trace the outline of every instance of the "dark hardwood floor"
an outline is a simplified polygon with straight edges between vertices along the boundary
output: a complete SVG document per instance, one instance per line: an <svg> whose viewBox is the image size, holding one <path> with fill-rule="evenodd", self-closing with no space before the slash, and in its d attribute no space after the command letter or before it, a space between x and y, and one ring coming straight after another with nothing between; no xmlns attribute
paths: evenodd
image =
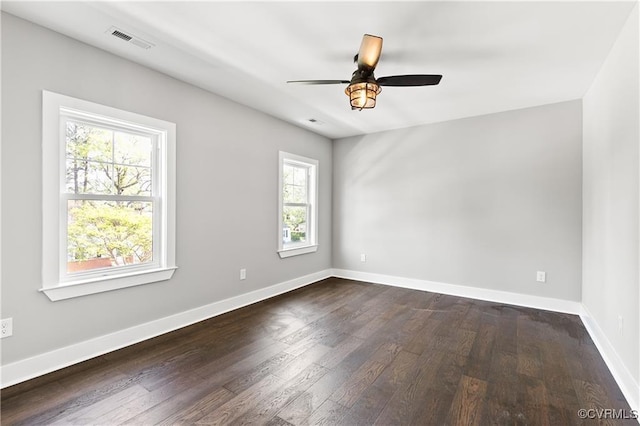
<svg viewBox="0 0 640 426"><path fill-rule="evenodd" d="M520 425L637 424L635 420L583 420L578 417L579 408L630 409L579 318L575 316L436 294L332 278L182 329L3 390L1 394L2 424L222 424L283 425Z"/></svg>

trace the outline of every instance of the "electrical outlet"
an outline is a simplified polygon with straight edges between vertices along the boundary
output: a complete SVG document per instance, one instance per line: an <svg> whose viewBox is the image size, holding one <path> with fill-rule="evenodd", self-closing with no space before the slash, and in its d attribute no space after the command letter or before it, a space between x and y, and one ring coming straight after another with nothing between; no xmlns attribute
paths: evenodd
<svg viewBox="0 0 640 426"><path fill-rule="evenodd" d="M240 269L240 280L245 280L246 278L246 269L242 268L244 269Z"/></svg>
<svg viewBox="0 0 640 426"><path fill-rule="evenodd" d="M366 262L366 254L361 254L360 257L360 261L362 262Z"/></svg>
<svg viewBox="0 0 640 426"><path fill-rule="evenodd" d="M12 335L13 324L12 323L12 318L8 318L6 319L2 319L0 323L0 338L3 338L8 337Z"/></svg>
<svg viewBox="0 0 640 426"><path fill-rule="evenodd" d="M624 320L622 315L618 315L618 331L621 336L623 335L623 328Z"/></svg>
<svg viewBox="0 0 640 426"><path fill-rule="evenodd" d="M538 282L546 282L546 272L542 271L537 271L536 280Z"/></svg>

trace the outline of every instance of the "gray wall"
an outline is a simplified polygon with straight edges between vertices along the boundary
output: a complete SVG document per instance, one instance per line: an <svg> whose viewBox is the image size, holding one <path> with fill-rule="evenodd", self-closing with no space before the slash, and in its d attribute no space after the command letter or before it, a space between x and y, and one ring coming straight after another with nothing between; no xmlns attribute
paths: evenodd
<svg viewBox="0 0 640 426"><path fill-rule="evenodd" d="M2 360L4 364L278 283L331 267L331 141L146 68L9 15L2 14L2 317L14 317L14 336L2 340ZM155 117L177 123L177 262L179 269L170 281L62 301L54 303L37 291L41 286L41 143L41 89L48 90ZM277 254L277 173L278 149L318 159L320 163L319 251L315 253L281 260ZM239 281L239 270L247 267L247 281Z"/></svg>
<svg viewBox="0 0 640 426"><path fill-rule="evenodd" d="M581 101L562 103L338 140L334 141L334 195L333 266L338 268L578 301L581 297ZM547 282L538 284L535 280L537 270L547 271ZM360 253L368 254L366 263L360 263Z"/></svg>
<svg viewBox="0 0 640 426"><path fill-rule="evenodd" d="M640 218L639 203L639 159L640 125L639 88L639 6L636 5L600 72L583 100L584 117L583 252L583 302L635 379L640 384L640 337L639 222ZM618 330L618 315L623 316L623 333Z"/></svg>

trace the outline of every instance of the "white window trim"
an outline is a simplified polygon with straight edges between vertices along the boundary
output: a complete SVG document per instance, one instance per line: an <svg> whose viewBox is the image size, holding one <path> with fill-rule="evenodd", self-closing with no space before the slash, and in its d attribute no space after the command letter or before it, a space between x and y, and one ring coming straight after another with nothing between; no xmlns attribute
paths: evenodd
<svg viewBox="0 0 640 426"><path fill-rule="evenodd" d="M171 279L176 268L175 259L175 229L176 169L175 165L176 143L176 125L173 123L43 90L43 108L42 147L43 158L42 167L43 175L42 200L43 204L42 287L39 291L43 292L53 301L60 300ZM91 112L89 114L113 118L118 121L156 130L166 135L162 139L164 153L159 162L159 177L162 181L163 191L159 208L163 210L159 233L164 249L158 263L149 268L133 268L107 272L102 276L93 275L71 280L62 280L62 253L67 251L61 242L63 213L62 209L61 172L65 160L64 149L62 145L60 119L61 109Z"/></svg>
<svg viewBox="0 0 640 426"><path fill-rule="evenodd" d="M278 252L281 259L309 253L316 252L318 248L318 188L319 166L318 160L313 159L289 153L279 150L278 175ZM299 163L306 166L311 166L311 172L309 178L309 200L312 200L309 218L311 225L308 229L311 230L307 244L285 248L283 245L282 237L283 221L282 217L283 209L283 167L285 162Z"/></svg>

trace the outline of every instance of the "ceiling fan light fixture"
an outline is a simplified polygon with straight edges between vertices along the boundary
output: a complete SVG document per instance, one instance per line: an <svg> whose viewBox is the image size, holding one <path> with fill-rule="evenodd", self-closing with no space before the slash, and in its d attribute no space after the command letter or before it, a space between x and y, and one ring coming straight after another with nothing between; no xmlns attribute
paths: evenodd
<svg viewBox="0 0 640 426"><path fill-rule="evenodd" d="M375 107L377 95L382 91L379 85L373 82L359 82L357 83L352 83L345 89L345 93L350 99L350 103L352 110L370 109Z"/></svg>
<svg viewBox="0 0 640 426"><path fill-rule="evenodd" d="M352 73L351 80L303 80L287 81L287 83L309 84L313 85L318 84L322 85L329 84L349 84L344 93L349 97L352 110L371 109L375 107L377 95L381 92L381 86L412 87L438 85L443 75L420 74L387 76L376 79L374 75L374 71L380 57L382 46L382 37L365 34L359 51L354 58L358 68Z"/></svg>

